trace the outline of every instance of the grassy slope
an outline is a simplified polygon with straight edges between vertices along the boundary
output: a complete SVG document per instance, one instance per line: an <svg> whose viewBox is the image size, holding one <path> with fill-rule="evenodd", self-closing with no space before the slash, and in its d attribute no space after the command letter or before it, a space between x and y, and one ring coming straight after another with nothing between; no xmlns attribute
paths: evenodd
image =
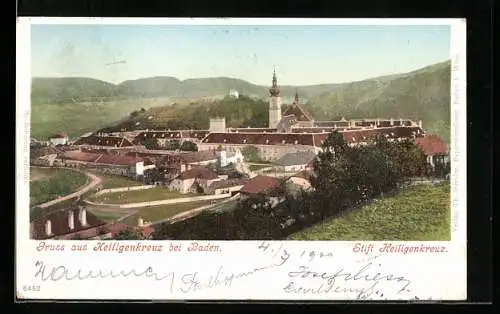
<svg viewBox="0 0 500 314"><path fill-rule="evenodd" d="M35 172L39 172L44 175L44 179L30 182L30 206L35 205L49 201L58 197L68 195L86 183L88 179L84 173L68 169L55 169L57 168L50 169L32 168L31 171Z"/></svg>
<svg viewBox="0 0 500 314"><path fill-rule="evenodd" d="M199 201L197 202L192 202L176 204L154 206L150 207L137 208L137 213L123 220L122 222L128 224L133 225L137 225L137 221L138 217L140 217L147 221L155 222L156 221L168 218L177 214L193 209L210 204L210 201Z"/></svg>
<svg viewBox="0 0 500 314"><path fill-rule="evenodd" d="M133 179L121 176L106 174L101 173L97 171L88 171L96 175L102 179L102 185L104 189L118 188L143 185L144 184L140 181L133 180Z"/></svg>
<svg viewBox="0 0 500 314"><path fill-rule="evenodd" d="M159 98L155 99L145 99L114 101L101 104L83 103L69 103L61 104L39 103L34 103L31 108L31 137L43 140L54 133L64 131L71 137L79 136L87 132L91 132L128 117L131 112L143 108L148 109L155 106L161 106L168 103L166 99Z"/></svg>
<svg viewBox="0 0 500 314"><path fill-rule="evenodd" d="M289 239L298 240L363 240L367 241L398 240L428 241L450 240L450 185L447 183L434 186L430 185L421 185L410 187L397 195L377 200L373 203L354 210L342 216L316 225L311 228L292 235Z"/></svg>

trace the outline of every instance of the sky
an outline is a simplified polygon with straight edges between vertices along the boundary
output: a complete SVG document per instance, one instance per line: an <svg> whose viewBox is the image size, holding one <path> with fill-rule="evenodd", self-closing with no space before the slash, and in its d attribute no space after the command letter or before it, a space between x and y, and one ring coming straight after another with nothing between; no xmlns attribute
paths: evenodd
<svg viewBox="0 0 500 314"><path fill-rule="evenodd" d="M242 79L258 85L270 85L274 66L280 85L306 85L349 82L384 75L407 72L450 59L450 26L442 25L293 25L128 25L56 25L41 24L31 26L31 73L33 77L89 77L114 83L151 76L171 76L181 79L211 77L229 77Z"/></svg>

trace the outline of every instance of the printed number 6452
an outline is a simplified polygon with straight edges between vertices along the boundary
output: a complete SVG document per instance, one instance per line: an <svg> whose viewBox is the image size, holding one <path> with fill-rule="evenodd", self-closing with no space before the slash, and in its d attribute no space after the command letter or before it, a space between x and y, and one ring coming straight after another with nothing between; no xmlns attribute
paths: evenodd
<svg viewBox="0 0 500 314"><path fill-rule="evenodd" d="M38 285L23 285L23 291L40 291L40 286Z"/></svg>

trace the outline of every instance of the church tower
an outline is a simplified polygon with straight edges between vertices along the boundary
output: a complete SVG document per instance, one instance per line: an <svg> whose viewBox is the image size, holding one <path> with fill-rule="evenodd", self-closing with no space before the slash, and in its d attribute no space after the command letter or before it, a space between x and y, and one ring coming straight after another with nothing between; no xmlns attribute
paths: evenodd
<svg viewBox="0 0 500 314"><path fill-rule="evenodd" d="M280 91L277 85L277 80L275 70L273 72L272 86L269 90L270 95L269 102L269 128L276 128L282 117L281 107L282 103L282 100L280 95Z"/></svg>

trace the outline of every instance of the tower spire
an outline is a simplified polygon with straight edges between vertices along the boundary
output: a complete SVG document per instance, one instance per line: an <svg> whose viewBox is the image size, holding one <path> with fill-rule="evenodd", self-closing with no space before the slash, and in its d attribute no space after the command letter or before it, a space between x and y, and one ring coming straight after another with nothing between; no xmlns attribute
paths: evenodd
<svg viewBox="0 0 500 314"><path fill-rule="evenodd" d="M272 86L269 90L270 95L273 96L279 96L280 91L277 84L277 79L275 69L275 67L273 67L273 71Z"/></svg>
<svg viewBox="0 0 500 314"><path fill-rule="evenodd" d="M299 103L299 98L297 90L295 92L294 103L298 105Z"/></svg>

